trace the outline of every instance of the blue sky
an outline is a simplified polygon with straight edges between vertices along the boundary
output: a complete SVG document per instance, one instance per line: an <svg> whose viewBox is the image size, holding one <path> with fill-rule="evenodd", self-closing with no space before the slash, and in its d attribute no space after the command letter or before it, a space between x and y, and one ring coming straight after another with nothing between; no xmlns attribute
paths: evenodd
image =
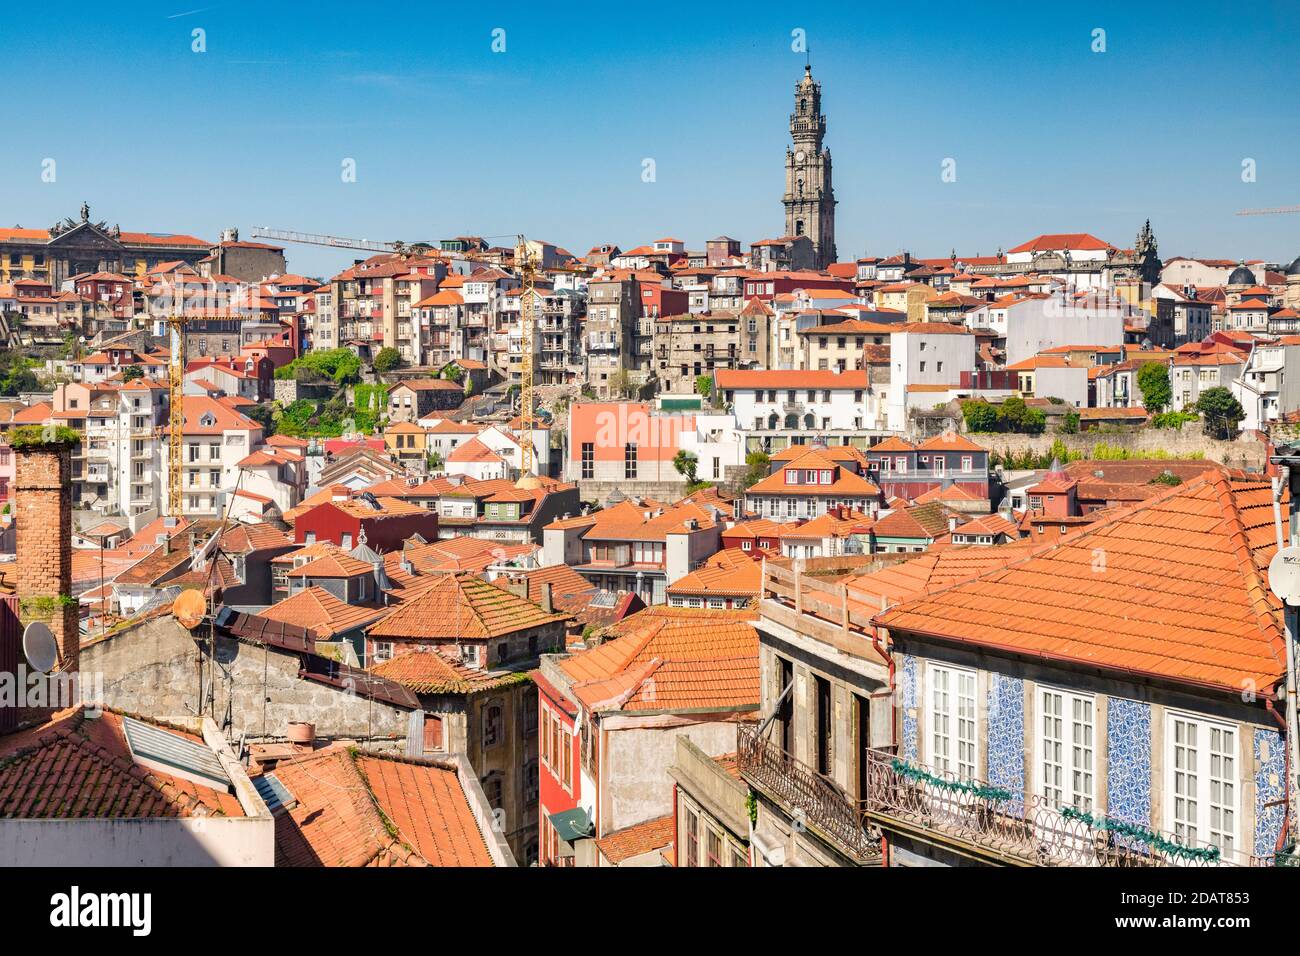
<svg viewBox="0 0 1300 956"><path fill-rule="evenodd" d="M222 227L265 225L375 239L431 239L467 233L505 237L520 231L581 252L603 240L627 247L672 234L694 248L722 232L746 242L779 234L788 114L804 57L791 51L791 30L804 29L823 91L837 195L837 239L841 259L910 249L917 255L990 254L1043 232L1086 231L1125 246L1149 216L1163 254L1288 259L1300 253L1300 215L1237 217L1237 209L1300 204L1300 38L1291 2L1055 5L1030 4L820 5L806 16L784 4L496 5L369 4L152 0L143 3L26 5L7 12L0 48L6 76L7 136L0 158L0 224L44 227L90 201L93 215L132 230L183 231L214 239ZM290 246L290 268L317 275L334 272L351 258L334 250ZM341 182L343 159L356 159L357 182ZM57 181L41 182L41 162L56 159ZM957 182L941 182L943 159L956 160ZM491 52L493 29L505 29L506 53ZM195 28L206 30L207 53L191 51ZM1106 53L1091 52L1095 28L1106 30ZM1245 158L1256 160L1257 182L1240 179ZM640 178L645 157L656 160L656 182Z"/></svg>

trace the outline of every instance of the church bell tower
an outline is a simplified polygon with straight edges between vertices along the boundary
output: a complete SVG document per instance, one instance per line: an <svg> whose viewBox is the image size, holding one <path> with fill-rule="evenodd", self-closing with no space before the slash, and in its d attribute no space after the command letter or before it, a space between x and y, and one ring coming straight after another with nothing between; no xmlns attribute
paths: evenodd
<svg viewBox="0 0 1300 956"><path fill-rule="evenodd" d="M807 235L815 248L817 266L822 269L836 261L834 218L836 202L833 195L831 154L823 145L827 121L821 110L821 85L812 79L811 66L807 65L803 76L795 86L794 111L790 118L791 147L787 148L786 167L786 187L783 202L785 209L785 236Z"/></svg>

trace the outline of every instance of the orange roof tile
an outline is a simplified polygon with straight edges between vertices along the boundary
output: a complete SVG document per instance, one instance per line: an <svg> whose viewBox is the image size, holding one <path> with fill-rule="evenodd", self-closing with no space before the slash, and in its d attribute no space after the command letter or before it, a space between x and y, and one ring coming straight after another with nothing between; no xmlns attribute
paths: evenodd
<svg viewBox="0 0 1300 956"><path fill-rule="evenodd" d="M721 550L712 556L699 568L681 577L667 587L667 594L734 597L747 596L757 596L761 588L761 565L746 552L737 548Z"/></svg>
<svg viewBox="0 0 1300 956"><path fill-rule="evenodd" d="M619 864L626 860L672 846L675 833L675 817L671 814L653 819L610 833L595 842L605 858L613 864Z"/></svg>
<svg viewBox="0 0 1300 956"><path fill-rule="evenodd" d="M276 866L492 866L492 859L453 765L357 752L337 745L294 760L280 762L270 774L290 793L296 804L276 817Z"/></svg>
<svg viewBox="0 0 1300 956"><path fill-rule="evenodd" d="M227 792L138 764L127 741L121 715L106 709L93 720L79 707L59 712L40 725L0 737L0 818L13 819L202 817L207 816L241 817L245 815L237 798ZM193 734L149 720L153 724L192 741L199 741Z"/></svg>
<svg viewBox="0 0 1300 956"><path fill-rule="evenodd" d="M636 613L601 632L612 639L562 661L560 666L574 682L574 694L591 710L651 711L712 709L748 711L757 709L759 698L758 635L751 623L758 616L755 611L694 610L657 606Z"/></svg>
<svg viewBox="0 0 1300 956"><path fill-rule="evenodd" d="M260 612L258 616L279 622L300 626L312 632L317 639L327 640L337 634L349 631L382 617L386 612L380 609L346 604L320 586L313 586L302 590Z"/></svg>
<svg viewBox="0 0 1300 956"><path fill-rule="evenodd" d="M895 632L911 631L1023 654L1237 692L1251 685L1266 693L1282 678L1285 654L1278 604L1266 587L1266 568L1275 548L1271 516L1271 489L1267 479L1208 471L1202 475L965 582L910 600L877 617Z"/></svg>
<svg viewBox="0 0 1300 956"><path fill-rule="evenodd" d="M564 615L546 612L538 605L474 576L463 574L446 574L434 585L416 597L405 602L370 630L371 637L406 639L484 639L502 636L564 620Z"/></svg>

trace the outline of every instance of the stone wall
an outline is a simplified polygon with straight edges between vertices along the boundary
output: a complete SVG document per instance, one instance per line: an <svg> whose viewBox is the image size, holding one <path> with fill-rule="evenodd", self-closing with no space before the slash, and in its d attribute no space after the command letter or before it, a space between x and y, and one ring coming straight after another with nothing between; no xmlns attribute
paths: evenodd
<svg viewBox="0 0 1300 956"><path fill-rule="evenodd" d="M315 401L329 399L334 394L335 388L332 384L310 383L305 383L290 379L284 380L277 378L274 382L274 399L285 407L300 399L306 399Z"/></svg>
<svg viewBox="0 0 1300 956"><path fill-rule="evenodd" d="M578 484L580 500L586 502L603 505L616 490L625 497L637 496L667 502L674 502L686 495L686 485L684 480L655 482L647 481L603 481L579 480Z"/></svg>
<svg viewBox="0 0 1300 956"><path fill-rule="evenodd" d="M283 738L288 721L305 720L315 723L318 737L355 739L402 749L408 729L409 712L335 687L299 677L299 655L218 637L217 682L212 712L218 725L228 737ZM82 673L102 675L104 703L115 709L144 714L194 714L197 709L200 655L195 639L167 613L137 623L104 638L88 642L82 649Z"/></svg>
<svg viewBox="0 0 1300 956"><path fill-rule="evenodd" d="M1049 432L1037 436L1003 433L966 433L965 437L994 452L1032 450L1038 453L1047 453L1057 439L1073 451L1081 451L1092 458L1092 450L1099 444L1127 449L1134 458L1161 453L1181 457L1191 457L1198 453L1207 461L1250 470L1262 470L1267 460L1266 445L1252 434L1244 435L1234 441L1220 441L1204 435L1199 423L1190 423L1179 429L1144 428L1139 430L1113 433L1092 431L1073 435L1062 435Z"/></svg>

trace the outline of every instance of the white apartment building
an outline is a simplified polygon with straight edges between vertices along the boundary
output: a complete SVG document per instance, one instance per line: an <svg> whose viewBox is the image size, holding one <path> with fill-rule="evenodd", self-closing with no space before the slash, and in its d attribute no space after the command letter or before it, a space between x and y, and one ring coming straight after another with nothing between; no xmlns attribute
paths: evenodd
<svg viewBox="0 0 1300 956"><path fill-rule="evenodd" d="M183 510L187 517L219 517L223 512L227 498L239 485L240 462L249 456L262 441L262 425L236 411L222 399L186 395L184 412L182 476ZM167 484L164 479L161 498L170 513Z"/></svg>
<svg viewBox="0 0 1300 956"><path fill-rule="evenodd" d="M1284 344L1285 339L1277 342L1256 344L1244 369L1229 385L1244 410L1245 416L1240 426L1243 430L1258 429L1264 425L1300 408L1300 340L1293 344Z"/></svg>
<svg viewBox="0 0 1300 956"><path fill-rule="evenodd" d="M1005 350L1005 361L1009 366L1047 350L1061 346L1082 343L1100 346L1116 346L1124 344L1124 323L1136 314L1132 307L1118 300L1056 294L1000 299L967 312L964 321L968 328L990 329L997 334L997 345Z"/></svg>
<svg viewBox="0 0 1300 956"><path fill-rule="evenodd" d="M78 506L101 513L126 516L133 531L156 515L160 484L164 481L165 433L159 431L167 422L167 388L149 379L138 379L123 385L72 383L60 386L54 391L52 420L82 429L83 441L73 453L73 494Z"/></svg>
<svg viewBox="0 0 1300 956"><path fill-rule="evenodd" d="M1169 373L1172 396L1172 408L1176 411L1193 410L1201 392L1209 388L1218 387L1230 388L1247 367L1247 357L1235 352L1217 351L1202 355L1175 355Z"/></svg>
<svg viewBox="0 0 1300 956"><path fill-rule="evenodd" d="M747 434L794 433L800 435L832 433L882 428L875 415L868 416L869 377L866 370L845 371L719 370L715 377L724 401L731 406L738 430Z"/></svg>
<svg viewBox="0 0 1300 956"><path fill-rule="evenodd" d="M890 380L881 402L885 410L885 423L882 427L895 432L906 431L909 408L935 404L938 400L947 400L952 390L960 384L961 374L975 370L976 354L976 337L966 327L947 323L924 322L900 324L890 335Z"/></svg>

